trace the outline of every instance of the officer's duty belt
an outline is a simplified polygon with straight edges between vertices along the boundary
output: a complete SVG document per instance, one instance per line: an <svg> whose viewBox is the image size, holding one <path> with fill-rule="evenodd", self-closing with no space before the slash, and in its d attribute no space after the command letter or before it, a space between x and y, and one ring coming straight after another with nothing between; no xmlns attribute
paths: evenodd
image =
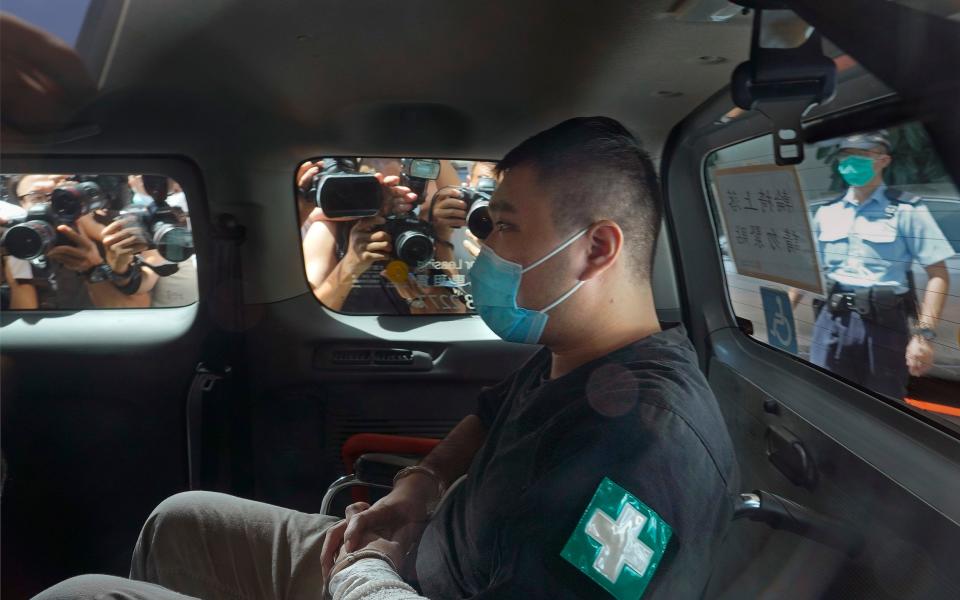
<svg viewBox="0 0 960 600"><path fill-rule="evenodd" d="M843 314L849 312L856 312L866 319L881 320L885 317L892 316L893 312L898 318L909 305L909 293L897 294L893 287L863 287L851 292L833 292L828 297L826 305L831 314Z"/></svg>

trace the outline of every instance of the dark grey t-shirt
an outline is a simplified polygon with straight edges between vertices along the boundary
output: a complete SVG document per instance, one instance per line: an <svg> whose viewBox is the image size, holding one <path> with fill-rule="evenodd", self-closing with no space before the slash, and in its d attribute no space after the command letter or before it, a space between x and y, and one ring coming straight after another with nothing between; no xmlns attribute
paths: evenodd
<svg viewBox="0 0 960 600"><path fill-rule="evenodd" d="M678 325L616 350L557 379L544 381L552 356L545 348L507 379L481 394L477 414L489 429L487 440L474 458L466 479L451 495L424 532L417 558L418 580L425 595L430 598L602 598L607 593L560 556L562 550L604 476L610 478L660 515L674 530L663 560L643 598L699 598L709 577L714 554L732 516L731 495L737 491L738 475L732 445L715 398L697 365L696 354L682 326Z"/></svg>

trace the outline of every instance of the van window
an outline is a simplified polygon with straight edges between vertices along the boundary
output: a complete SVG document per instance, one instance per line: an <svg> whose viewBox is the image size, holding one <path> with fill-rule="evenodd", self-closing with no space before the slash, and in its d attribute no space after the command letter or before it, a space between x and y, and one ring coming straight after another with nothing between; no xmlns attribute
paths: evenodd
<svg viewBox="0 0 960 600"><path fill-rule="evenodd" d="M960 350L958 346L960 318L960 197L920 124L913 124L836 139L806 147L804 163L790 167L775 166L769 134L715 151L706 158L705 183L713 203L730 301L737 316L752 322L754 339L795 355L861 387L935 414L960 428Z"/></svg>
<svg viewBox="0 0 960 600"><path fill-rule="evenodd" d="M101 308L138 308L182 306L197 302L197 272L187 198L177 182L162 174L53 174L19 173L2 175L3 200L0 204L0 227L2 231L2 309L7 310L71 310Z"/></svg>
<svg viewBox="0 0 960 600"><path fill-rule="evenodd" d="M341 312L362 315L471 314L474 310L467 276L479 249L479 242L493 229L486 209L497 182L494 162L417 158L324 157L303 162L298 166L295 183L299 232L303 247L305 274L313 295L328 308Z"/></svg>

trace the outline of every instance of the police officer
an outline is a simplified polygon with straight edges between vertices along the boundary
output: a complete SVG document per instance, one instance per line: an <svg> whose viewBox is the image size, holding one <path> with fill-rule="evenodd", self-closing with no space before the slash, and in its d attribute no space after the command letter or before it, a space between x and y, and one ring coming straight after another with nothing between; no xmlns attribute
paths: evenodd
<svg viewBox="0 0 960 600"><path fill-rule="evenodd" d="M955 253L920 197L888 188L883 181L883 172L891 163L891 145L887 132L881 131L847 137L840 143L838 171L849 187L843 195L818 209L814 217L814 231L827 285L827 297L823 304L814 303L818 311L810 352L812 362L867 388L899 399L904 397L908 375L922 376L933 364L935 327L945 301L950 278L944 261ZM911 269L914 261L923 266L928 274L927 285L918 306Z"/></svg>

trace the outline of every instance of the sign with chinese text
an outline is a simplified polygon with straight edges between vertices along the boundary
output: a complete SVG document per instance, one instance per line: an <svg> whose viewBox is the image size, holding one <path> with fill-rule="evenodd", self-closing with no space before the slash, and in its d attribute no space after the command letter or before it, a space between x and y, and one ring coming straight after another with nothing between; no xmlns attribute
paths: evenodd
<svg viewBox="0 0 960 600"><path fill-rule="evenodd" d="M739 274L779 283L821 294L822 286L809 218L796 173L793 168L769 165L731 168L718 170L713 173L718 202L724 221L729 251Z"/></svg>

